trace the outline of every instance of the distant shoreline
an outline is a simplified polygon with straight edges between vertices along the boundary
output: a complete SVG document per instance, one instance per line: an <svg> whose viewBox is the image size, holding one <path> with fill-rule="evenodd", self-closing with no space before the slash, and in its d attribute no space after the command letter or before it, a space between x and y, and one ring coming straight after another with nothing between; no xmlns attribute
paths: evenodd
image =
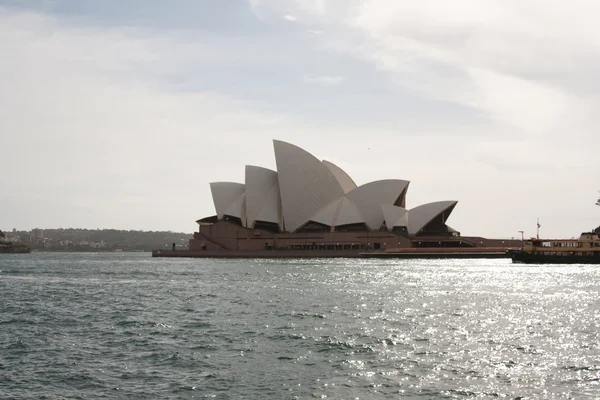
<svg viewBox="0 0 600 400"><path fill-rule="evenodd" d="M31 248L32 252L145 252L150 252L156 249L172 249L174 244L177 249L187 248L189 241L194 235L188 233L164 231L130 231L110 229L84 229L74 228L44 229L36 228L30 231L19 231L15 229L5 232L7 240L17 243L21 243Z"/></svg>
<svg viewBox="0 0 600 400"><path fill-rule="evenodd" d="M30 252L35 253L135 253L140 253L144 252L151 253L153 250L139 250L125 249L121 250L109 249L62 249L58 250L48 249L34 249Z"/></svg>

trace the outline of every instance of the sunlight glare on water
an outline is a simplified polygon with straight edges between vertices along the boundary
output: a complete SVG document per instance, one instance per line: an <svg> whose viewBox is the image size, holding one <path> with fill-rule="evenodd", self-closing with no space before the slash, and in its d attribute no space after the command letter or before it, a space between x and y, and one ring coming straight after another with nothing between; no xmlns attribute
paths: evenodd
<svg viewBox="0 0 600 400"><path fill-rule="evenodd" d="M36 254L0 257L0 398L74 397L89 398L208 398L227 399L300 398L366 399L425 398L596 398L600 392L599 309L598 266L532 266L511 264L508 260L243 260L153 259L147 254Z"/></svg>

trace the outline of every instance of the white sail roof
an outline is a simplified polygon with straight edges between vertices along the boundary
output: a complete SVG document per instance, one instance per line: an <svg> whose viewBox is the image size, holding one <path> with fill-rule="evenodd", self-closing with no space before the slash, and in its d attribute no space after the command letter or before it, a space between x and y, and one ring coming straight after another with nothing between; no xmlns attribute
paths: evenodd
<svg viewBox="0 0 600 400"><path fill-rule="evenodd" d="M323 160L323 164L331 171L337 180L344 191L345 194L356 188L357 186L353 180L346 172L336 165L329 161Z"/></svg>
<svg viewBox="0 0 600 400"><path fill-rule="evenodd" d="M362 215L357 205L352 202L348 197L342 198L334 223L336 227L345 225L362 223L366 223L365 219Z"/></svg>
<svg viewBox="0 0 600 400"><path fill-rule="evenodd" d="M344 192L338 181L330 170L320 161L312 155L301 148L285 142L274 140L274 146L281 199L284 226L286 231L293 232L308 221L315 213L332 201L343 196Z"/></svg>
<svg viewBox="0 0 600 400"><path fill-rule="evenodd" d="M282 222L281 202L280 197L279 186L275 185L266 197L263 205L260 211L256 217L254 222L259 221L274 223L278 224L279 228L283 231Z"/></svg>
<svg viewBox="0 0 600 400"><path fill-rule="evenodd" d="M441 201L424 204L408 211L408 234L417 234L424 228L434 219L441 215L444 223L457 203L457 201Z"/></svg>
<svg viewBox="0 0 600 400"><path fill-rule="evenodd" d="M261 221L275 223L281 225L281 212L279 192L279 188L277 172L269 169L257 166L247 165L245 172L246 204L246 211L247 227L253 227L256 220Z"/></svg>
<svg viewBox="0 0 600 400"><path fill-rule="evenodd" d="M246 226L246 197L244 193L238 197L234 202L230 204L228 208L224 211L224 215L229 216L235 217L240 219L242 223L242 226Z"/></svg>
<svg viewBox="0 0 600 400"><path fill-rule="evenodd" d="M225 212L233 202L237 200L245 192L245 188L244 184L233 182L212 182L210 185L213 201L218 218L222 219Z"/></svg>
<svg viewBox="0 0 600 400"><path fill-rule="evenodd" d="M396 206L392 204L382 204L381 207L388 230L391 230L395 227L407 227L408 223L408 210L402 207Z"/></svg>
<svg viewBox="0 0 600 400"><path fill-rule="evenodd" d="M357 206L346 197L342 197L331 202L320 210L313 216L309 220L333 227L335 227L352 224L364 223L365 221L359 211Z"/></svg>
<svg viewBox="0 0 600 400"><path fill-rule="evenodd" d="M424 230L449 229L445 223L457 201L444 201L425 204L407 211L405 207L405 199L409 181L390 179L371 182L358 187L347 173L329 161L321 161L301 148L285 142L273 140L277 171L261 167L248 165L245 171L245 184L233 182L214 182L210 184L218 219L222 220L225 215L241 219L242 225L252 228L257 221L277 224L281 231L293 232L312 221L334 228L346 225L363 224L370 230L378 230L384 222L390 231L395 227L406 227L409 234L417 234Z"/></svg>
<svg viewBox="0 0 600 400"><path fill-rule="evenodd" d="M381 207L382 204L400 204L402 200L401 197L405 191L409 183L408 181L390 179L371 182L358 187L347 194L347 198L356 205L360 213L364 218L366 225L371 229L379 229L384 220L384 216Z"/></svg>
<svg viewBox="0 0 600 400"><path fill-rule="evenodd" d="M336 215L341 202L343 198L339 198L334 200L322 208L314 215L308 220L316 222L326 225L330 226L334 226L335 222Z"/></svg>

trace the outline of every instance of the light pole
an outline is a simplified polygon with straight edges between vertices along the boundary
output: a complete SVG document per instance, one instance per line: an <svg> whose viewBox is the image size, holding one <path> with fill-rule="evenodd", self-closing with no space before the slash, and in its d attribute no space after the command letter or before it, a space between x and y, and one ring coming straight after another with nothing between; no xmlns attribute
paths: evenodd
<svg viewBox="0 0 600 400"><path fill-rule="evenodd" d="M524 231L522 230L520 230L517 232L521 233L522 239L523 242L524 240Z"/></svg>

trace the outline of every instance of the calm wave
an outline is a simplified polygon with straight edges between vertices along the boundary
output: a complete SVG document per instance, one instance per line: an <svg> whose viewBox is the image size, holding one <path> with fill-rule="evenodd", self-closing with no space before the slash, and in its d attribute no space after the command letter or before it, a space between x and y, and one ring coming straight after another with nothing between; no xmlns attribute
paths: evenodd
<svg viewBox="0 0 600 400"><path fill-rule="evenodd" d="M141 398L289 399L320 398L346 399L447 398L597 398L600 394L600 266L514 266L507 260L240 260L152 259L147 253L93 254L63 254L38 253L27 255L4 255L0 257L0 398Z"/></svg>

